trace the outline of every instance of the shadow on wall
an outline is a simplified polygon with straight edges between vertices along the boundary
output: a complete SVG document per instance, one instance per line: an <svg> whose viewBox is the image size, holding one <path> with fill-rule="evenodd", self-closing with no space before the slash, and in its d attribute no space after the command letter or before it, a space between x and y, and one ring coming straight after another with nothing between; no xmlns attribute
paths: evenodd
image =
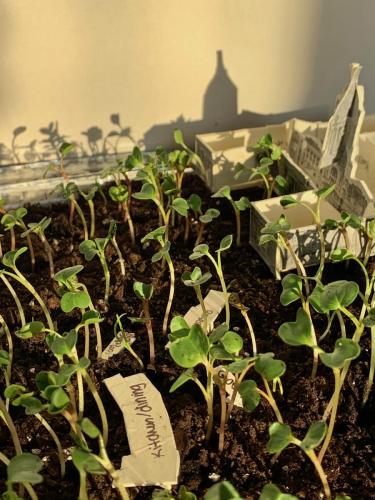
<svg viewBox="0 0 375 500"><path fill-rule="evenodd" d="M129 144L137 144L132 136L130 127L123 127L121 123L120 114L115 113L110 115L110 121L113 127L108 133L104 133L102 129L95 125L90 127L80 134L85 138L81 141L72 139L67 135L60 132L58 121L51 122L45 127L39 129L42 138L35 139L28 143L22 143L22 134L28 129L24 126L20 126L14 129L10 146L0 142L0 166L35 162L56 160L59 156L59 146L64 142L73 142L76 144L75 157L88 157L95 161L104 159L120 153L119 141L125 138L129 140Z"/></svg>
<svg viewBox="0 0 375 500"><path fill-rule="evenodd" d="M182 129L186 143L193 147L195 135L209 132L222 131L280 123L294 117L302 118L308 120L325 120L328 116L328 107L317 107L309 109L296 110L278 114L260 114L245 110L238 112L238 89L231 79L224 65L222 50L218 50L215 74L209 83L203 97L203 119L193 121L187 120L181 115L176 120L169 123L155 125L145 132L143 139L135 140L131 133L131 128L122 125L119 113L110 114L111 130L106 133L99 126L94 125L81 132L82 139L72 138L59 131L59 122L56 120L39 129L41 137L26 143L22 141L22 135L28 128L23 125L18 127L13 131L13 135L9 144L0 141L0 166L43 161L56 160L59 156L58 149L62 142L75 142L77 146L75 154L78 157L89 157L91 162L102 161L117 154L123 154L127 152L135 145L143 146L147 150L152 150L161 145L167 148L174 148L173 131L176 128ZM128 145L126 150L123 145L124 141Z"/></svg>
<svg viewBox="0 0 375 500"><path fill-rule="evenodd" d="M278 114L261 114L246 110L238 111L238 89L230 78L227 70L224 65L222 51L218 49L215 75L209 83L203 97L203 116L201 120L193 121L186 121L182 115L172 122L167 124L156 125L152 127L144 134L143 143L146 149L153 149L161 143L167 147L173 147L173 130L178 127L184 132L185 141L193 147L195 134L211 132L219 132L241 128L277 124L295 117L313 121L328 119L329 111L327 105L308 109L296 110Z"/></svg>

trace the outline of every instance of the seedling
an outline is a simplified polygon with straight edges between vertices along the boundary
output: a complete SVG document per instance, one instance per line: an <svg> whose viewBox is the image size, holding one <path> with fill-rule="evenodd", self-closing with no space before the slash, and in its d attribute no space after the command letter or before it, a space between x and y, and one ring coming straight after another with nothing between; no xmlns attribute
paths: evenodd
<svg viewBox="0 0 375 500"><path fill-rule="evenodd" d="M300 308L297 313L297 318L295 322L288 322L280 326L278 333L282 340L289 345L298 346L306 345L317 352L322 363L333 370L335 382L335 388L332 400L332 410L327 433L321 450L319 454L319 461L321 462L332 437L337 411L342 383L341 382L342 370L346 363L358 357L360 352L360 348L357 342L351 339L341 338L336 341L335 348L332 353L327 353L317 346L316 339L312 334L312 321L304 309ZM345 308L354 301L358 293L358 286L353 282L338 281L329 284L322 289L319 296L320 306L329 310L335 310L339 309L344 312L348 310Z"/></svg>
<svg viewBox="0 0 375 500"><path fill-rule="evenodd" d="M337 230L343 237L345 242L345 246L348 251L350 251L351 246L347 229L350 227L362 232L363 228L361 219L357 216L346 212L342 212L340 219L336 220L332 219L325 219L324 226L330 230Z"/></svg>
<svg viewBox="0 0 375 500"><path fill-rule="evenodd" d="M45 235L45 231L51 222L51 218L44 217L37 223L28 223L28 229L20 236L24 237L28 237L31 233L35 233L40 239L43 245L48 258L50 273L50 277L53 278L54 274L54 265L52 251L51 247Z"/></svg>
<svg viewBox="0 0 375 500"><path fill-rule="evenodd" d="M282 151L280 147L274 143L271 134L266 134L260 138L258 142L249 148L253 150L259 163L257 167L250 168L240 163L235 166L235 177L236 179L246 172L250 173L249 181L260 177L264 183L266 194L266 198L270 198L276 187L280 193L284 193L287 189L288 184L286 179L282 175L278 174L274 176L272 167L276 163L277 167L282 156ZM277 168L277 172L281 169Z"/></svg>
<svg viewBox="0 0 375 500"><path fill-rule="evenodd" d="M321 481L324 491L325 497L329 500L332 498L330 489L326 475L315 452L315 448L322 442L327 431L327 427L324 421L319 421L311 424L303 440L300 440L294 436L289 425L277 422L273 423L269 428L269 440L267 444L267 451L272 454L276 453L278 454L291 444L298 446L307 456L311 461Z"/></svg>
<svg viewBox="0 0 375 500"><path fill-rule="evenodd" d="M12 405L18 407L20 406L24 408L26 415L34 415L52 437L57 449L60 466L61 477L65 477L65 464L63 448L57 435L53 429L40 413L44 409L42 403L34 396L34 392L27 392L27 389L21 385L17 384L13 384L8 386L4 393L6 398L11 401Z"/></svg>
<svg viewBox="0 0 375 500"><path fill-rule="evenodd" d="M124 214L124 220L128 223L129 231L133 247L135 244L135 233L133 224L129 209L128 203L129 199L129 193L128 189L125 185L121 184L120 185L112 186L109 189L108 193L112 200L120 204L123 210Z"/></svg>
<svg viewBox="0 0 375 500"><path fill-rule="evenodd" d="M215 328L209 337L197 323L189 327L184 318L176 316L172 319L169 350L174 362L186 370L178 378L172 386L170 392L174 391L188 381L192 380L198 385L206 401L208 413L208 420L206 434L206 439L210 440L213 424L214 380L219 386L221 401L221 414L219 434L219 452L223 451L225 426L229 418L238 392L241 394L244 410L251 412L256 408L260 401L260 397L264 397L274 410L278 420L282 422L282 418L268 384L269 380L277 383L285 371L285 365L282 361L273 359L273 353L264 354L258 357L248 358L239 357L243 346L243 339L236 333L231 331L225 323ZM266 388L266 393L258 388L256 382L252 380L243 381L247 373L253 367L261 376ZM227 406L225 387L229 373L234 375L233 392ZM206 371L206 386L199 380L198 375L193 369L200 364L204 366ZM215 367L216 361L230 361L230 363L222 367Z"/></svg>
<svg viewBox="0 0 375 500"><path fill-rule="evenodd" d="M225 306L226 316L225 323L230 326L230 317L229 296L225 282L223 272L222 266L221 257L222 252L226 251L231 247L233 239L232 235L226 235L220 242L219 248L220 249L216 250L217 256L216 260L210 252L207 244L201 244L195 247L192 254L189 257L190 260L195 260L203 257L207 257L212 263L215 269L219 279L225 299Z"/></svg>
<svg viewBox="0 0 375 500"><path fill-rule="evenodd" d="M259 500L298 500L298 497L295 496L290 494L286 494L282 493L280 489L274 484L268 484L263 487Z"/></svg>
<svg viewBox="0 0 375 500"><path fill-rule="evenodd" d="M47 307L42 299L38 293L29 281L25 277L17 267L16 262L20 255L21 255L27 251L27 247L22 247L16 251L10 251L5 254L2 260L3 265L6 267L11 268L13 272L7 271L4 269L0 271L0 273L4 274L6 277L10 277L20 283L32 294L39 304L47 320L49 327L53 329L53 322L49 311Z"/></svg>
<svg viewBox="0 0 375 500"><path fill-rule="evenodd" d="M109 240L108 236L105 238L96 238L93 240L88 240L83 242L79 245L79 249L80 253L84 255L86 261L91 261L94 257L98 257L102 266L104 275L105 282L105 286L104 301L108 303L109 294L110 290L110 274L106 259L105 252L106 248L108 244Z"/></svg>
<svg viewBox="0 0 375 500"><path fill-rule="evenodd" d="M68 181L69 177L67 173L66 172L64 164L65 162L66 157L75 149L76 145L72 143L64 142L60 145L59 149L60 157L60 175L66 180L64 181Z"/></svg>
<svg viewBox="0 0 375 500"><path fill-rule="evenodd" d="M154 490L152 494L152 500L197 500L197 498L195 494L191 492L189 492L185 486L180 486L176 497L172 494L170 490Z"/></svg>
<svg viewBox="0 0 375 500"><path fill-rule="evenodd" d="M199 245L202 241L205 227L220 215L220 211L214 208L208 208L204 214L202 211L202 201L199 195L195 194L191 194L188 200L187 199L188 208L193 212L195 221L198 225L197 237L195 242L195 246ZM185 244L188 240L190 228L189 216L186 219L185 233L184 238Z"/></svg>
<svg viewBox="0 0 375 500"><path fill-rule="evenodd" d="M144 243L147 241L157 241L161 247L159 251L153 255L151 261L154 263L163 260L167 263L169 271L170 277L170 286L169 295L164 317L162 330L164 335L168 334L167 333L168 323L170 312L172 305L174 295L175 283L175 272L173 262L169 253L170 247L170 242L166 240L166 226L162 226L153 231L152 231L142 238L141 242Z"/></svg>
<svg viewBox="0 0 375 500"><path fill-rule="evenodd" d="M116 339L121 339L124 347L137 361L140 365L140 366L143 371L144 366L143 362L133 349L129 340L129 334L124 327L121 318L126 315L124 314L120 315L116 314L116 321L114 325L114 335Z"/></svg>
<svg viewBox="0 0 375 500"><path fill-rule="evenodd" d="M96 192L97 194L98 189L97 185L92 185L87 192L82 192L84 191L80 190L79 191L81 195L87 202L89 207L90 217L90 228L89 239L93 239L95 235L95 208L93 199L94 199Z"/></svg>
<svg viewBox="0 0 375 500"><path fill-rule="evenodd" d="M105 408L98 392L87 370L90 364L90 360L85 357L78 358L76 349L77 335L78 337L77 328L61 335L52 329L45 329L47 334L46 341L49 348L56 358L59 364L59 372L43 371L38 373L36 377L36 385L43 399L45 400L44 407L50 414L61 414L66 418L70 425L72 432L80 438L81 442L85 443L82 433L77 423L83 416L84 406L84 392L82 378L86 383L88 388L98 408L102 424L102 430L103 440L106 446L108 438L108 423ZM78 414L77 412L73 386L71 383L71 378L75 373L77 377L78 401ZM65 363L64 358L69 358L70 363ZM69 394L64 390L66 385Z"/></svg>
<svg viewBox="0 0 375 500"><path fill-rule="evenodd" d="M69 219L69 223L72 227L73 223L75 209L81 221L83 228L84 236L84 240L88 240L89 237L87 223L83 212L79 204L76 199L76 193L78 192L78 188L74 182L69 182L66 184L60 183L55 189L62 194L64 198L70 202Z"/></svg>
<svg viewBox="0 0 375 500"><path fill-rule="evenodd" d="M10 210L3 215L1 222L4 226L5 231L9 231L11 235L11 250L15 250L16 246L15 234L14 227L20 227L24 231L28 230L23 219L27 214L27 208L21 207L14 210ZM35 256L33 247L31 239L29 235L30 234L26 234L27 243L30 253L32 273L35 269Z"/></svg>
<svg viewBox="0 0 375 500"><path fill-rule="evenodd" d="M174 139L177 145L181 146L184 150L186 152L189 154L189 165L192 163L196 164L197 166L200 170L204 177L206 176L206 171L203 163L200 157L192 150L188 147L184 141L183 135L181 130L179 129L175 129L174 132Z"/></svg>
<svg viewBox="0 0 375 500"><path fill-rule="evenodd" d="M212 275L208 272L203 274L199 267L195 267L192 272L185 271L182 275L182 280L185 285L193 287L196 294L202 310L203 330L208 335L208 313L204 301L201 290L201 285L207 282L211 279Z"/></svg>
<svg viewBox="0 0 375 500"><path fill-rule="evenodd" d="M79 498L83 500L88 500L86 483L87 481L87 473L103 475L108 474L111 478L122 500L130 500L126 489L122 483L118 472L114 467L108 456L102 434L93 422L89 418L85 417L78 424L81 432L85 434L92 439L98 439L99 453L95 454L86 446L82 445L78 447L73 448L72 453L72 459L75 466L78 469L80 477L80 489Z"/></svg>
<svg viewBox="0 0 375 500"><path fill-rule="evenodd" d="M155 364L155 350L154 337L153 333L151 315L150 317L149 303L153 294L153 288L152 284L148 284L140 282L134 282L133 287L134 292L136 295L142 302L144 319L148 335L149 343L149 358L150 356L149 368L156 371Z"/></svg>
<svg viewBox="0 0 375 500"><path fill-rule="evenodd" d="M236 222L236 242L237 246L241 246L241 211L244 211L250 208L250 202L248 198L244 196L237 200L233 200L231 193L230 187L226 185L219 189L216 193L212 195L212 198L226 198L231 204L233 208L235 214Z"/></svg>
<svg viewBox="0 0 375 500"><path fill-rule="evenodd" d="M38 500L37 494L33 488L32 485L38 484L42 482L43 478L39 473L43 466L42 460L36 455L29 453L23 453L9 460L1 451L0 454L0 459L7 467L7 478L5 482L6 488L6 492L1 496L5 499L10 500L18 500L20 498L13 489L14 485L21 484L25 487L29 495L32 500Z"/></svg>
<svg viewBox="0 0 375 500"><path fill-rule="evenodd" d="M54 277L59 285L57 292L61 298L60 305L62 312L69 313L76 308L80 310L82 314L82 320L77 329L83 326L85 331L85 338L84 357L89 358L90 344L89 324L94 324L96 332L97 344L97 350L98 358L102 357L102 341L100 327L100 318L94 308L91 298L85 285L79 282L77 276L83 269L83 265L77 265L58 271Z"/></svg>
<svg viewBox="0 0 375 500"><path fill-rule="evenodd" d="M125 275L125 262L123 258L122 253L118 245L116 238L117 229L117 225L115 221L111 219L108 234L108 236L117 254L120 266L120 271L122 276L124 277Z"/></svg>
<svg viewBox="0 0 375 500"><path fill-rule="evenodd" d="M372 243L375 237L375 220L370 222L365 230L367 237L368 244L366 245L366 249L363 260L355 256L351 252L344 250L335 250L331 255L332 262L339 262L352 260L357 263L362 271L365 279L365 288L364 293L360 295L363 302L360 314L357 323L354 317L350 318L354 324L356 329L352 339L359 343L365 328L370 328L371 334L371 355L368 379L366 385L363 398L363 404L367 402L373 384L375 369L375 323L374 318L375 296L373 292L375 280L375 269L370 276L366 268L366 263L369 254L368 249L372 247ZM342 384L349 369L350 360L343 369L342 376Z"/></svg>
<svg viewBox="0 0 375 500"><path fill-rule="evenodd" d="M190 328L182 317L175 316L171 322L171 334L168 336L171 342L169 348L170 353L174 361L181 367L186 369L178 378L170 388L170 392L174 392L178 388L188 381L193 380L199 387L203 395L207 405L208 415L208 419L206 431L206 441L210 439L213 427L214 416L213 412L214 394L213 376L215 375L214 366L215 361L221 359L233 359L235 354L238 355L242 347L242 340L240 336L234 332L228 331L228 327L221 329L225 330L218 340L219 335L215 335L215 329L209 338L199 325L195 324ZM205 367L207 380L205 387L192 369L201 364Z"/></svg>
<svg viewBox="0 0 375 500"><path fill-rule="evenodd" d="M316 276L315 274L316 279L321 279L324 267L325 259L325 241L322 222L320 213L322 200L326 199L335 189L335 183L317 190L313 193L316 195L316 204L312 209L310 205L299 200L291 195L287 195L281 198L280 203L284 208L291 207L303 207L308 210L311 214L319 236L320 246L320 261ZM288 248L290 252L290 244Z"/></svg>

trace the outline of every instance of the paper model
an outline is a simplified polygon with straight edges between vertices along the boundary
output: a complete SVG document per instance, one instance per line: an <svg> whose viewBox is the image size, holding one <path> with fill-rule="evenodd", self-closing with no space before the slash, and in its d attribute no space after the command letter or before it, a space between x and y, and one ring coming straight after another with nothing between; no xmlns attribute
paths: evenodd
<svg viewBox="0 0 375 500"><path fill-rule="evenodd" d="M361 67L354 63L351 68L351 81L337 99L334 112L327 125L318 123L313 126L306 122L294 121L289 142L288 152L284 155L284 166L288 179L294 179L294 187L299 184L301 177L305 178L311 187L320 188L334 183L336 187L327 200L323 200L321 208L321 221L329 218L338 219L342 210L367 218L375 216L373 193L363 178L364 160L359 158L360 144L366 138L360 139L360 131L364 117L364 89L357 84ZM280 278L280 272L294 269L295 265L290 255L271 244L259 247L260 229L268 222L275 222L283 212L292 226L289 236L292 246L305 266L317 264L320 252L317 232L313 224L304 218L310 218L301 208L284 211L280 205L278 197L273 199L252 203L250 218L250 241L252 245L264 259L276 276ZM335 248L345 248L345 241L338 231L326 231L326 259ZM348 227L348 236L351 246L350 250L359 256L362 250L357 231ZM313 191L306 191L296 197L313 204Z"/></svg>
<svg viewBox="0 0 375 500"><path fill-rule="evenodd" d="M160 393L143 373L123 378L120 374L103 380L123 413L131 455L122 457L120 473L120 478L125 487L153 485L157 485L168 488L177 483L180 463L180 459L169 417Z"/></svg>
<svg viewBox="0 0 375 500"><path fill-rule="evenodd" d="M327 218L339 218L341 212L346 211L367 219L375 217L375 179L371 171L371 162L375 162L375 118L370 116L366 122L364 107L364 88L357 84L361 68L359 64L352 64L350 82L337 98L334 111L328 122L311 122L294 119L279 125L250 129L243 129L222 134L209 134L197 136L196 145L197 152L201 154L208 170L211 190L215 191L225 184L230 185L232 189L246 187L249 183L235 181L233 174L235 165L233 151L236 151L235 162L255 162L254 155L247 151L248 147L253 144L264 134L271 133L274 141L282 147L282 157L279 163L280 173L288 179L290 192L296 193L308 203L313 203L313 190L336 183L336 189L322 205L322 222ZM284 211L279 202L280 197L251 203L250 216L250 242L276 276L280 277L280 272L295 268L294 262L288 254L277 249L275 244L270 243L262 247L258 245L261 229L269 222L275 222L283 212L292 226L290 233L291 243L305 266L318 263L319 253L318 239L315 228L308 216L301 208ZM345 246L342 236L335 231L328 231L326 235L327 245L327 259L331 250ZM356 232L350 229L348 233L353 253L360 254L361 248ZM360 134L362 127L364 132Z"/></svg>

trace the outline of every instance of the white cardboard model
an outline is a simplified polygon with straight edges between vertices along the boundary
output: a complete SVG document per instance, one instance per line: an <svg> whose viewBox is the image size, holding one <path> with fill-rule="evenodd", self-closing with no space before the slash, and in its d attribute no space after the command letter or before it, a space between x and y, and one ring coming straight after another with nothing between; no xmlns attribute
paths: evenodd
<svg viewBox="0 0 375 500"><path fill-rule="evenodd" d="M303 191L308 186L314 189L336 183L336 188L327 200L323 200L321 207L321 221L329 218L338 219L343 210L353 213L366 219L375 216L374 203L374 194L369 181L368 168L363 160L359 161L359 154L362 146L362 154L370 156L371 151L375 153L375 145L369 137L359 137L364 117L364 90L358 83L360 68L359 64L352 64L350 83L337 98L335 110L328 124L320 123L313 124L299 120L293 121L288 142L288 149L283 156L283 172L296 190L300 189L302 193L296 194L296 198L312 206L316 200L313 190ZM267 222L275 222L283 212L292 226L288 235L293 248L305 266L318 264L320 250L317 232L310 215L301 208L284 210L280 204L280 197L251 203L250 213L250 242L265 261L276 277L280 278L280 272L287 271L295 268L295 264L288 252L280 250L275 244L270 243L260 247L259 242L260 232ZM325 230L326 259L333 249L346 247L343 235L338 231ZM356 256L362 252L362 246L358 234L354 229L348 227L348 235L352 251Z"/></svg>
<svg viewBox="0 0 375 500"><path fill-rule="evenodd" d="M232 189L246 187L248 183L235 181L233 175L235 162L254 162L254 155L247 151L249 145L254 144L264 133L270 133L276 143L282 147L282 158L279 163L280 171L288 180L291 191L308 203L314 203L314 195L312 190L335 183L337 188L322 205L322 221L326 218L337 218L342 211L353 213L366 219L375 217L375 179L371 172L371 162L375 163L375 121L373 116L364 121L364 88L357 84L361 68L359 64L351 64L351 79L342 93L337 97L335 109L328 122L311 122L294 119L279 125L197 136L196 151L203 156L203 160L208 169L209 187L213 192L225 184L230 185ZM252 202L250 210L250 242L265 261L274 274L279 277L281 272L296 268L294 262L286 253L279 251L272 242L262 248L258 245L261 230L267 222L275 222L284 210L280 205L280 197L256 202ZM315 265L318 261L319 249L316 231L308 216L299 209L290 208L286 213L287 220L293 224L290 233L291 243L304 265ZM344 246L343 237L335 231L326 231L327 258L331 250ZM356 232L351 230L347 232L351 243L351 250L358 255L361 251L361 245ZM361 127L365 131L360 135Z"/></svg>
<svg viewBox="0 0 375 500"><path fill-rule="evenodd" d="M153 485L158 485L169 489L172 485L177 484L180 464L180 459L169 417L160 393L143 373L127 377L123 377L119 374L103 380L123 413L131 455L122 457L120 473L120 478L125 487Z"/></svg>
<svg viewBox="0 0 375 500"><path fill-rule="evenodd" d="M225 185L229 185L232 189L236 189L259 185L259 180L247 181L246 176L243 175L237 179L234 178L235 167L237 163L241 163L248 167L252 167L256 165L255 156L249 149L251 145L257 142L265 133L270 133L277 144L285 149L290 133L291 121L278 125L274 125L262 127L243 129L219 133L200 134L196 136L195 147L197 153L201 158L206 168L206 178L202 177L201 170L196 170L196 173L201 176L212 192L216 192L220 188Z"/></svg>

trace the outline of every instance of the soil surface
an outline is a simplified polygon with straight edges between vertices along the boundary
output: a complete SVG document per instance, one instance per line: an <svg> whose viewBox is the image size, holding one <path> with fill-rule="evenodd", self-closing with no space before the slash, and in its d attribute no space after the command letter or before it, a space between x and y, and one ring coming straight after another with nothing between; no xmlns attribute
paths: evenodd
<svg viewBox="0 0 375 500"><path fill-rule="evenodd" d="M139 242L145 234L159 226L157 211L152 202L132 201L132 210L138 245L131 249L127 226L116 204L110 201L105 205L99 195L95 198L97 236L106 236L109 219L119 220L117 239L126 261L126 278L121 276L116 254L112 248L108 248L107 256L111 272L111 292L108 306L103 302L104 286L101 267L97 258L87 264L77 249L83 238L79 219L75 217L73 228L68 223L68 206L62 205L28 207L27 222L37 222L44 216L52 217L52 223L46 232L52 247L56 271L79 263L86 266L79 276L88 288L95 306L105 319L101 326L104 347L113 339L113 328L116 315L140 316L142 305L133 292L133 281L153 282L155 292L150 305L156 344L156 373L148 371L147 375L160 391L169 413L181 459L179 483L202 498L206 490L217 480L229 479L245 499L257 499L265 483L274 482L285 492L309 500L322 499L321 483L308 459L295 447L289 447L273 462L265 447L268 437L268 427L275 419L272 409L263 402L250 414L236 407L227 426L224 452L220 455L216 452L220 411L218 394L216 400L214 434L208 447L205 442L206 405L192 381L170 395L169 388L182 370L176 366L165 348L166 340L161 329L169 288L168 268L159 263L151 264L151 257L157 248L152 244L144 248ZM232 291L239 293L242 303L248 307L257 339L259 352L272 352L287 363L287 371L282 378L284 394L275 396L285 422L291 426L295 435L302 438L311 422L320 420L333 391L333 374L320 364L315 381L310 378L312 357L309 349L287 346L278 338L277 331L282 322L295 319L296 306L283 307L279 301L281 287L256 253L248 244L248 212L242 216L242 247L232 249L223 255L223 265L226 281ZM334 436L323 463L334 496L340 494L350 495L353 500L375 499L373 440L375 434L374 407L374 390L364 408L361 403L369 366L369 339L367 334L361 342L362 353L353 363L342 392ZM50 498L51 493L60 500L77 499L80 478L71 461L67 460L67 472L63 481L59 475L59 465L54 445L49 435L34 416L25 416L23 409L12 407L11 411L24 451L32 451L44 460L43 483L35 487L40 499ZM139 372L139 366L133 357L125 350L106 361L95 359L95 332L91 331L92 344L90 373L107 408L110 430L107 450L115 466L120 467L122 456L130 453L121 412L101 381L117 373L126 376ZM20 268L42 296L49 308L60 332L67 331L75 326L80 318L78 313L65 314L60 310L56 282L49 278L48 263L44 250L37 237L32 236L36 251L36 270L31 274L28 253L20 257ZM31 390L35 388L35 374L42 370L57 369L56 360L47 350L43 339L22 341L14 337L15 353L11 382L23 384ZM184 224L179 219L170 234L171 252L176 270L176 291L172 311L173 315L184 315L196 301L194 290L184 286L180 279L181 273L195 265L188 258L194 246L196 227L192 228L188 244L184 244ZM205 240L212 250L218 248L220 238L235 231L234 215L228 201L212 199L198 178L189 175L184 181L184 196L195 192L202 196L205 207L219 207L222 215L206 228ZM118 497L106 476L89 476L88 489L90 499L114 499ZM353 279L361 283L361 276L354 264L349 266L328 264L325 271L324 282L339 279ZM16 306L3 286L0 293L0 310L12 331L19 325ZM12 282L25 308L27 320L44 320L41 310L28 292L16 283ZM128 323L127 328L137 336L133 348L148 365L148 343L145 325ZM63 416L46 416L67 450L73 446L68 425ZM232 309L232 327L244 338L245 351L250 352L251 346L246 325L240 313ZM14 452L7 429L0 424L1 451L11 458ZM132 499L151 499L153 487L129 489ZM321 345L325 349L332 350L340 328L334 323L332 332ZM87 394L86 415L99 424L96 406ZM325 330L325 317L317 316L315 322L318 336ZM263 197L260 189L237 194L246 194L253 200ZM203 289L220 287L212 269L213 278ZM5 253L9 248L9 236L7 232L1 242ZM205 272L210 269L208 260L202 259L198 264ZM5 475L5 467L0 465L1 488ZM83 336L78 341L78 351L83 353ZM80 204L88 217L87 203L80 199ZM25 244L17 233L18 246ZM0 384L5 387L2 374Z"/></svg>

